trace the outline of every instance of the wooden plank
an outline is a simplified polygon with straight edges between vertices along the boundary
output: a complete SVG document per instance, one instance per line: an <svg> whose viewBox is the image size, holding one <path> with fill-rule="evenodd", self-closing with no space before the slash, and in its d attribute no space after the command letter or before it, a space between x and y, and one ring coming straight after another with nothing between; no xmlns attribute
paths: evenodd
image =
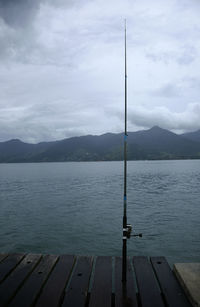
<svg viewBox="0 0 200 307"><path fill-rule="evenodd" d="M23 307L32 306L33 302L34 303L38 296L40 292L42 287L46 281L53 268L58 257L57 256L49 255L44 255L39 264L32 273L23 285L19 290L9 305L14 307L18 306Z"/></svg>
<svg viewBox="0 0 200 307"><path fill-rule="evenodd" d="M136 256L138 257L133 257L133 262L136 274L137 283L139 292L139 296L141 303L142 307L163 307L164 303L161 296L160 290L155 277L152 266L151 265L147 258L148 257Z"/></svg>
<svg viewBox="0 0 200 307"><path fill-rule="evenodd" d="M89 307L100 307L104 306L105 307L109 307L111 306L112 294L112 258L110 257L104 257L102 256L97 258L95 269L94 280L93 287L92 287L90 299L89 303Z"/></svg>
<svg viewBox="0 0 200 307"><path fill-rule="evenodd" d="M68 281L74 264L75 258L74 256L62 255L61 255L49 278L46 283L38 300L35 305L35 306L40 307L38 306L42 307L46 306L51 307L58 306L61 302L63 298L66 285L67 281Z"/></svg>
<svg viewBox="0 0 200 307"><path fill-rule="evenodd" d="M10 273L19 263L24 257L26 255L18 254L12 254L7 257L2 261L0 263L0 282L2 282Z"/></svg>
<svg viewBox="0 0 200 307"><path fill-rule="evenodd" d="M8 256L7 254L0 254L0 262Z"/></svg>
<svg viewBox="0 0 200 307"><path fill-rule="evenodd" d="M76 307L74 306L80 307L85 306L85 302L86 302L89 283L90 278L92 269L92 257L79 257L77 261L77 264L73 273L72 278L66 292L62 306L63 307L65 306L70 307Z"/></svg>
<svg viewBox="0 0 200 307"><path fill-rule="evenodd" d="M186 307L191 306L190 304L187 300L185 296L184 292L181 287L174 275L169 265L164 257L152 257L151 260L154 269L160 285L163 294L168 307Z"/></svg>
<svg viewBox="0 0 200 307"><path fill-rule="evenodd" d="M127 263L127 280L125 284L126 285L123 285L122 280L122 260L120 257L116 257L115 260L115 307L136 307L138 306L136 292L135 284L133 276L133 272L131 266L130 260L128 258Z"/></svg>
<svg viewBox="0 0 200 307"><path fill-rule="evenodd" d="M6 279L0 286L0 306L5 306L11 299L15 294L17 290L23 282L25 279L31 272L37 264L38 263L40 258L41 258L41 255L33 255L29 254L24 258L16 268Z"/></svg>

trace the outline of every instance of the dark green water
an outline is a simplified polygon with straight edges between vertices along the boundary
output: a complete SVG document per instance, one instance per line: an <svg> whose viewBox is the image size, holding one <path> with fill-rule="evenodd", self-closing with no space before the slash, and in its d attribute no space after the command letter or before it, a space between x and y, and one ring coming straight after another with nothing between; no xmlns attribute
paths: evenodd
<svg viewBox="0 0 200 307"><path fill-rule="evenodd" d="M90 255L121 255L122 239L123 187L123 162L91 162L89 163L66 163L0 164L0 253L9 252L60 253ZM136 232L143 232L143 238L131 238L128 242L128 255L163 255L167 257L170 263L184 261L200 261L200 160L189 160L187 161L152 161L128 162L128 222L134 226Z"/></svg>

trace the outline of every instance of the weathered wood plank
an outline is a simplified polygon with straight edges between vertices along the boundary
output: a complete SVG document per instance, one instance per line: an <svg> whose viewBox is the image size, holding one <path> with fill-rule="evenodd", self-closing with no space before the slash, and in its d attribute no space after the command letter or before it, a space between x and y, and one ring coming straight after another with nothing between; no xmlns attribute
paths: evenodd
<svg viewBox="0 0 200 307"><path fill-rule="evenodd" d="M0 282L2 282L10 273L20 262L24 257L26 255L18 254L12 254L7 257L2 261L0 263Z"/></svg>
<svg viewBox="0 0 200 307"><path fill-rule="evenodd" d="M105 307L109 307L111 306L112 294L112 258L110 257L104 257L102 256L97 258L95 269L94 280L93 286L91 292L89 304L89 307L100 307L104 306Z"/></svg>
<svg viewBox="0 0 200 307"><path fill-rule="evenodd" d="M7 254L0 254L0 262L8 256Z"/></svg>
<svg viewBox="0 0 200 307"><path fill-rule="evenodd" d="M60 304L63 297L66 284L68 280L74 264L75 258L74 256L66 255L61 255L45 285L35 305L35 306L40 307L48 306L49 307L56 307Z"/></svg>
<svg viewBox="0 0 200 307"><path fill-rule="evenodd" d="M127 280L125 285L123 285L122 280L122 260L120 257L116 257L115 260L115 307L136 307L138 306L136 292L135 284L133 276L133 272L131 266L130 261L128 258L127 265Z"/></svg>
<svg viewBox="0 0 200 307"><path fill-rule="evenodd" d="M147 258L148 257L136 256L138 257L133 257L133 262L136 274L137 283L139 291L139 299L140 297L142 307L163 307L164 303L161 296L160 290L155 277L152 266L151 265Z"/></svg>
<svg viewBox="0 0 200 307"><path fill-rule="evenodd" d="M164 257L152 257L149 262L147 257L133 257L133 263L135 270L139 294L139 302L137 302L137 297L135 283L131 265L129 259L127 263L127 282L125 288L121 281L122 258L118 257L115 258L115 296L112 292L112 257L97 257L94 273L94 279L91 293L88 293L88 288L91 277L92 267L92 257L78 257L76 264L74 256L63 255L59 257L55 256L51 256L12 254L13 255L0 254L0 307L8 306L17 307L24 307L33 306L40 307L44 306L53 307L61 306L73 307L75 306L80 307L85 306L94 307L111 307L112 303L117 307L138 307L138 305L144 307L190 307L191 305L185 296L184 292L167 262Z"/></svg>
<svg viewBox="0 0 200 307"><path fill-rule="evenodd" d="M92 257L79 257L77 261L77 264L73 273L72 278L66 292L62 306L72 307L76 306L79 307L85 306L90 278L92 269Z"/></svg>
<svg viewBox="0 0 200 307"><path fill-rule="evenodd" d="M21 288L19 290L9 305L14 307L18 306L23 307L32 306L33 302L34 303L38 296L40 292L42 287L46 281L55 264L58 257L57 256L49 255L45 255L41 260L39 264L28 278Z"/></svg>
<svg viewBox="0 0 200 307"><path fill-rule="evenodd" d="M31 272L37 264L38 263L40 258L41 258L41 255L33 255L29 254L24 258L16 268L6 279L0 286L0 307L5 306L11 299L15 294L17 290L23 282L25 279Z"/></svg>
<svg viewBox="0 0 200 307"><path fill-rule="evenodd" d="M167 302L167 306L172 307L186 307L191 306L187 299L186 298L184 292L175 277L169 265L164 257L152 257L151 260L154 269L160 285L163 294L166 302Z"/></svg>

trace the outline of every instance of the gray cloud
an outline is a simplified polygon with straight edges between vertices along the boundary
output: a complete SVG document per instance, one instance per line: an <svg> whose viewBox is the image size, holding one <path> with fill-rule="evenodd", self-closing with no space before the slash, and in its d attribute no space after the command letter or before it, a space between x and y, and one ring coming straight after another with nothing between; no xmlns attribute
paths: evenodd
<svg viewBox="0 0 200 307"><path fill-rule="evenodd" d="M0 57L5 61L15 61L24 63L41 64L41 65L48 64L55 64L58 60L58 49L60 46L56 46L56 41L54 46L48 45L48 39L52 38L56 40L63 34L55 29L56 33L50 32L48 25L52 23L51 16L52 10L56 11L58 9L65 11L71 8L77 9L77 8L82 6L87 1L70 0L66 1L62 0L53 1L55 0L0 0ZM58 14L58 18L63 17Z"/></svg>
<svg viewBox="0 0 200 307"><path fill-rule="evenodd" d="M27 0L1 0L0 3L0 15L5 22L6 23L10 26L13 27L23 27L30 23L33 19L37 13L39 7L40 1L41 0L33 0L35 1Z"/></svg>
<svg viewBox="0 0 200 307"><path fill-rule="evenodd" d="M189 65L194 62L196 57L198 53L196 49L192 46L187 45L185 46L180 46L180 49L175 52L176 51L171 51L165 52L157 50L156 50L149 52L149 50L146 54L147 58L148 58L155 62L164 62L166 65L170 63L171 62L176 62L181 65Z"/></svg>
<svg viewBox="0 0 200 307"><path fill-rule="evenodd" d="M180 95L180 88L178 88L178 86L174 84L169 83L165 85L158 89L153 90L152 93L154 95L158 96L162 96L166 98L176 97Z"/></svg>
<svg viewBox="0 0 200 307"><path fill-rule="evenodd" d="M144 128L149 128L155 125L157 125L163 128L171 130L177 132L194 131L200 129L200 120L199 122L200 114L200 103L193 103L189 104L185 110L181 112L173 112L169 111L166 107L160 107L160 106L149 109L140 106L131 110L130 115L130 126L136 126Z"/></svg>
<svg viewBox="0 0 200 307"><path fill-rule="evenodd" d="M10 26L13 27L23 27L28 25L32 23L40 8L40 5L45 4L47 4L56 7L65 7L76 6L78 3L80 6L80 1L74 0L55 0L57 1L51 0L0 0L0 15L3 20Z"/></svg>

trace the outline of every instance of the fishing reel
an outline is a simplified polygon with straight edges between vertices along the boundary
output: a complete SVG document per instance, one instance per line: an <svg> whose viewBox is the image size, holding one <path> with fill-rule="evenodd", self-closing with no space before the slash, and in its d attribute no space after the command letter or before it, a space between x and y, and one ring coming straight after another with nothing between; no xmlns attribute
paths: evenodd
<svg viewBox="0 0 200 307"><path fill-rule="evenodd" d="M132 237L142 237L142 233L135 234L131 235L132 229L132 225L131 224L127 224L126 232L126 236L129 240L131 236Z"/></svg>
<svg viewBox="0 0 200 307"><path fill-rule="evenodd" d="M132 230L132 225L131 224L127 224L127 227L126 236L129 240L130 239Z"/></svg>

